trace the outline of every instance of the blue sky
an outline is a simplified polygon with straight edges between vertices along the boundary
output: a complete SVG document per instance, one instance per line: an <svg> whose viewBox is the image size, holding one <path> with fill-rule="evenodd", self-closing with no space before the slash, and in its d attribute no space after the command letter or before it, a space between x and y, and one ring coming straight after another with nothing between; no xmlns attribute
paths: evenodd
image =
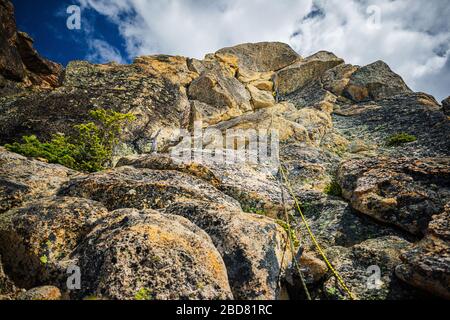
<svg viewBox="0 0 450 320"><path fill-rule="evenodd" d="M27 32L35 41L34 45L38 52L49 59L65 65L70 61L75 60L83 60L87 59L96 62L106 62L106 57L95 56L92 44L93 39L98 39L104 41L117 50L123 58L123 62L131 62L127 55L124 40L120 34L117 25L109 21L107 17L98 13L94 10L83 10L81 17L82 19L82 28L79 30L69 30L66 26L66 22L69 15L65 12L69 6L77 3L77 1L63 0L12 0L15 7L16 21L19 30ZM88 24L89 28L85 28Z"/></svg>
<svg viewBox="0 0 450 320"><path fill-rule="evenodd" d="M450 95L450 7L447 0L426 1L418 0L209 0L12 0L16 7L16 17L19 29L28 33L35 39L35 46L42 55L66 65L68 61L82 59L101 64L112 60L122 63L130 63L135 56L161 53L200 58L221 48L245 42L280 41L288 43L304 57L321 50L331 51L351 64L364 65L380 60L386 61L392 69L401 75L413 90L430 93L440 100ZM81 7L82 30L70 30L66 28L67 7L75 4Z"/></svg>

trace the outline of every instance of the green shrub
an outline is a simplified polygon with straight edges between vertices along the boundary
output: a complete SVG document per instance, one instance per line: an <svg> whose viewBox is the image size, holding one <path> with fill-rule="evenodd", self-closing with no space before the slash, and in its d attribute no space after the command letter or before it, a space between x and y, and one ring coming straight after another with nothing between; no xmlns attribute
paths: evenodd
<svg viewBox="0 0 450 320"><path fill-rule="evenodd" d="M334 180L324 188L324 193L331 196L342 197L342 189L338 182L335 180Z"/></svg>
<svg viewBox="0 0 450 320"><path fill-rule="evenodd" d="M135 300L152 300L152 294L153 294L152 290L151 290L147 288L142 288L136 293L135 298Z"/></svg>
<svg viewBox="0 0 450 320"><path fill-rule="evenodd" d="M44 255L39 258L40 262L44 265L48 263L48 257L45 255Z"/></svg>
<svg viewBox="0 0 450 320"><path fill-rule="evenodd" d="M54 134L49 142L41 142L35 135L23 137L23 143L16 142L12 144L5 145L6 149L12 152L18 153L28 157L45 158L51 163L56 163L77 170L87 172L95 172L105 169L105 167L111 160L114 148L118 144L122 131L122 127L128 123L135 120L134 115L119 113L111 110L97 109L89 112L92 122L81 124L73 127L77 133L71 136L66 136L62 134Z"/></svg>
<svg viewBox="0 0 450 320"><path fill-rule="evenodd" d="M386 139L386 145L390 147L396 146L400 146L398 145L409 143L417 141L417 137L414 136L406 133L401 133L393 135Z"/></svg>

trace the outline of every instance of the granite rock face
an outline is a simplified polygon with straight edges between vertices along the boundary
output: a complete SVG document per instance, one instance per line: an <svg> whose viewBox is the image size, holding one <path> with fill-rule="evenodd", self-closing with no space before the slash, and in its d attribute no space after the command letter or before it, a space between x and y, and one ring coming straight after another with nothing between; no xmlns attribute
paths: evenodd
<svg viewBox="0 0 450 320"><path fill-rule="evenodd" d="M71 178L79 174L79 173L61 166L28 159L17 154L6 151L4 148L0 147L0 214L8 210L21 205L23 203L34 199L52 196L56 194L61 186Z"/></svg>
<svg viewBox="0 0 450 320"><path fill-rule="evenodd" d="M107 216L108 212L101 204L85 199L51 197L30 202L23 206L9 211L0 216L0 247L3 254L3 261L11 276L20 287L30 289L43 283L64 283L66 270L71 264L70 254L81 243L92 228L95 221Z"/></svg>
<svg viewBox="0 0 450 320"><path fill-rule="evenodd" d="M226 48L219 50L216 54L228 54L237 57L239 70L240 69L256 72L262 72L277 71L292 64L301 59L301 58L291 47L283 43L261 42L263 43L251 43L238 45L234 47Z"/></svg>
<svg viewBox="0 0 450 320"><path fill-rule="evenodd" d="M137 120L126 126L108 170L89 174L74 171L41 159L27 158L0 148L0 299L141 299L305 299L296 261L314 299L346 299L350 298L323 260L305 227L305 219L333 266L356 298L382 300L433 297L450 298L449 286L450 123L447 98L440 104L430 95L414 92L382 60L365 66L353 66L325 50L302 59L289 45L276 42L251 43L225 48L199 59L162 55L138 57L129 65L70 62L65 70L40 56L33 48L33 40L16 29L11 2L0 0L0 145L19 141L23 135L35 135L44 141L56 133L74 134L73 126L85 122L91 109L102 108L135 114ZM81 270L81 290L67 289L68 270ZM285 169L289 184L281 182L280 165ZM190 157L181 161L175 155L184 150ZM263 147L253 151L255 134Z"/></svg>
<svg viewBox="0 0 450 320"><path fill-rule="evenodd" d="M433 216L443 213L445 204L450 202L450 158L415 159L410 158L380 159L374 158L366 160L351 160L342 164L338 176L339 182L343 189L343 196L352 203L353 208L382 222L395 225L411 233L419 236L424 235Z"/></svg>
<svg viewBox="0 0 450 320"><path fill-rule="evenodd" d="M378 61L362 68L353 73L347 86L344 91L344 95L357 102L366 101L374 101L394 96L400 94L409 93L411 91L400 76L394 73L387 64L382 61Z"/></svg>
<svg viewBox="0 0 450 320"><path fill-rule="evenodd" d="M398 265L396 269L397 276L409 284L425 290L430 293L437 295L445 299L450 299L450 269L450 237L449 232L450 208L448 204L444 212L434 217L428 228L425 238L416 245L401 256L402 264Z"/></svg>
<svg viewBox="0 0 450 320"><path fill-rule="evenodd" d="M314 80L321 77L325 72L343 63L344 61L333 54L325 51L322 51L315 54L285 68L277 72L277 81L276 85L281 95L287 95L301 89Z"/></svg>
<svg viewBox="0 0 450 320"><path fill-rule="evenodd" d="M329 248L327 252L332 262L352 292L358 299L365 300L405 300L416 299L420 297L420 292L403 285L399 279L394 274L393 269L401 262L400 255L412 245L406 241L397 237L382 237L363 242L352 247L353 248L335 247ZM348 297L342 290L333 290L336 280L332 278L325 282L323 286L324 294L332 299L347 299Z"/></svg>

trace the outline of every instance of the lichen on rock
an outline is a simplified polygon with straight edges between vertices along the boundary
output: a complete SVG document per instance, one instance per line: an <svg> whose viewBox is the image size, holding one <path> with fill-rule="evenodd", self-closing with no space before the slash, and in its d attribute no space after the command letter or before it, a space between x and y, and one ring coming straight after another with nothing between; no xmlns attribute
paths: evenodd
<svg viewBox="0 0 450 320"><path fill-rule="evenodd" d="M85 61L72 61L64 68L40 56L33 48L32 38L17 30L10 1L0 0L0 145L21 141L22 137L33 135L45 142L55 134L74 135L73 127L89 120L89 112L100 108L133 115L137 120L124 126L122 142L114 146L107 170L89 174L48 163L48 159L27 158L0 148L0 299L139 299L305 299L296 260L314 299L345 299L349 297L323 260L305 225L305 220L333 266L358 299L416 299L428 295L449 299L449 239L450 123L448 98L440 104L429 94L412 92L403 79L381 60L363 67L347 64L333 53L321 51L303 59L291 46L277 42L248 43L218 50L201 60L178 56L158 55L138 57L130 64L95 64ZM244 152L251 146L249 132L272 140L276 155L270 159L246 161ZM66 290L67 267L75 265L82 269L81 291ZM172 156L181 149L193 157L184 162ZM290 185L281 183L279 167L284 167ZM380 271L379 281L371 282L370 270ZM296 239L294 251L290 251L289 240ZM194 143L186 137L195 137L201 144ZM232 143L223 143L226 136Z"/></svg>

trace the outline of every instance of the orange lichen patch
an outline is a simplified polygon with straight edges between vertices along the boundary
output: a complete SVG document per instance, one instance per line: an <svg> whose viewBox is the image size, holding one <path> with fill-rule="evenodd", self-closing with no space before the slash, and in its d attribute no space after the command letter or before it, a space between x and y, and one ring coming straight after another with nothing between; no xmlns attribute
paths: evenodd
<svg viewBox="0 0 450 320"><path fill-rule="evenodd" d="M214 175L210 169L198 163L193 162L186 165L182 165L181 170L179 171L187 173L204 180L207 181L216 187L222 182Z"/></svg>
<svg viewBox="0 0 450 320"><path fill-rule="evenodd" d="M215 56L219 61L228 65L231 67L238 68L238 65L239 61L238 57L232 54L226 53L216 53Z"/></svg>
<svg viewBox="0 0 450 320"><path fill-rule="evenodd" d="M225 53L226 54L215 53L215 57L218 61L223 71L227 72L231 77L235 77L238 70L238 65L239 59L235 56L234 55Z"/></svg>
<svg viewBox="0 0 450 320"><path fill-rule="evenodd" d="M175 56L145 56L143 57L139 57L135 59L134 64L140 66L144 71L148 72L153 75L158 77L162 76L166 78L175 84L180 84L181 86L185 86L191 83L198 75L194 72L190 71L187 66L187 60L185 57Z"/></svg>
<svg viewBox="0 0 450 320"><path fill-rule="evenodd" d="M250 83L250 84L258 89L263 91L267 91L272 92L274 88L274 85L272 81L264 80L258 80Z"/></svg>
<svg viewBox="0 0 450 320"><path fill-rule="evenodd" d="M228 279L227 280L224 263L216 251L212 251L213 247L208 248L199 236L193 234L189 237L180 233L176 228L180 226L175 225L173 229L169 230L166 230L162 227L155 225L140 224L131 227L127 230L134 233L143 234L148 237L148 244L153 247L159 247L164 249L170 255L170 250L183 251L189 254L196 263L200 263L211 273L211 277L218 280L222 283L226 283ZM188 230L183 230L184 233Z"/></svg>
<svg viewBox="0 0 450 320"><path fill-rule="evenodd" d="M248 83L256 81L269 81L273 78L274 72L257 72L244 69L240 68L238 71L238 79L243 83Z"/></svg>
<svg viewBox="0 0 450 320"><path fill-rule="evenodd" d="M313 276L314 281L319 281L327 274L328 270L328 268L325 262L315 256L315 254L310 252L305 252L302 256L299 262L300 264L303 268L307 268L308 272Z"/></svg>
<svg viewBox="0 0 450 320"><path fill-rule="evenodd" d="M396 199L394 198L382 198L384 199L380 199L380 203L382 206L387 208L396 207L398 203Z"/></svg>
<svg viewBox="0 0 450 320"><path fill-rule="evenodd" d="M20 294L18 297L19 300L42 301L45 301L60 300L62 297L61 291L57 288L52 286L42 286L44 287L40 287L32 289L26 292Z"/></svg>
<svg viewBox="0 0 450 320"><path fill-rule="evenodd" d="M211 270L213 278L218 280L221 283L226 283L228 282L228 278L226 272L224 272L225 267L223 261L219 255L212 251L208 251L206 254L207 256L205 260L208 263L206 264Z"/></svg>

